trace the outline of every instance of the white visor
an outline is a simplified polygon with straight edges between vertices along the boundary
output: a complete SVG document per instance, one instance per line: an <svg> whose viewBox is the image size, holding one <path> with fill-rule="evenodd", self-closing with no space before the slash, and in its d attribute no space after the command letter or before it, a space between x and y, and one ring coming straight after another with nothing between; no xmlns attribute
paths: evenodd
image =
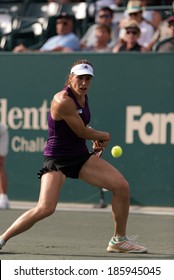
<svg viewBox="0 0 174 280"><path fill-rule="evenodd" d="M71 73L74 73L76 75L90 75L94 77L93 70L93 68L88 64L78 64L76 65L71 69Z"/></svg>

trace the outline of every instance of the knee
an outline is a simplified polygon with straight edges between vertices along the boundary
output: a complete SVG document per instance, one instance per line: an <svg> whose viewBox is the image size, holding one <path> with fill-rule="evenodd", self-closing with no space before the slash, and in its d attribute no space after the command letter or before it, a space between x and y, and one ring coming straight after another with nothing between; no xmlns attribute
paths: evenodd
<svg viewBox="0 0 174 280"><path fill-rule="evenodd" d="M130 187L128 181L126 179L122 179L114 191L114 194L118 195L118 194L125 197L129 197L130 195Z"/></svg>
<svg viewBox="0 0 174 280"><path fill-rule="evenodd" d="M125 192L129 192L130 190L129 182L125 179L124 178L122 185L123 190L125 190Z"/></svg>
<svg viewBox="0 0 174 280"><path fill-rule="evenodd" d="M37 214L39 218L39 219L43 219L51 215L55 212L55 207L51 206L40 206L36 207Z"/></svg>

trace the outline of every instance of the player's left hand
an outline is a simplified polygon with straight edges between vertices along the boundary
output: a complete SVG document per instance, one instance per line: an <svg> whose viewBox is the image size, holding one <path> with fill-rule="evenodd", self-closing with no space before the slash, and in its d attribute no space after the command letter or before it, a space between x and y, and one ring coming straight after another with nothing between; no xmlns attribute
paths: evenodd
<svg viewBox="0 0 174 280"><path fill-rule="evenodd" d="M95 153L95 155L99 157L102 153L104 149L103 145L98 141L97 140L93 142L93 146L92 147Z"/></svg>

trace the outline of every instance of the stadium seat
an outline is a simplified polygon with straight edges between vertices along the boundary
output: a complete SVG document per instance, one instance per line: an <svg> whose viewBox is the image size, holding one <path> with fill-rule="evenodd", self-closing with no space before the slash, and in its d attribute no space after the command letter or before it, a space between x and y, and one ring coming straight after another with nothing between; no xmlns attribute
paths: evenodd
<svg viewBox="0 0 174 280"><path fill-rule="evenodd" d="M44 34L47 30L48 26L49 17L58 13L59 8L59 4L54 2L40 1L27 0L23 1L23 5L21 9L20 13L15 16L15 20L17 23L14 28L12 28L10 33L3 34L3 38L1 38L1 42L7 41L3 50L10 51L18 44L22 43L28 47L31 45L39 43L39 41L43 41ZM2 49L2 43L1 45L1 51Z"/></svg>
<svg viewBox="0 0 174 280"><path fill-rule="evenodd" d="M19 16L23 5L23 1L5 0L0 0L0 30L1 34L3 34L8 33L12 31L14 22L13 23L14 18L18 17Z"/></svg>
<svg viewBox="0 0 174 280"><path fill-rule="evenodd" d="M24 34L24 30L25 28L25 33L30 32L32 31L36 37L39 35L41 35L47 30L48 26L49 17L53 16L59 12L59 4L55 2L50 2L50 3L43 1L38 1L34 0L36 1L28 1L24 12L20 20L20 29L22 29L21 33Z"/></svg>
<svg viewBox="0 0 174 280"><path fill-rule="evenodd" d="M17 20L14 19L19 16L23 6L23 1L7 0L0 0L0 50L5 50L6 40L7 42L6 34L8 34L13 31L14 27L15 29L17 25Z"/></svg>
<svg viewBox="0 0 174 280"><path fill-rule="evenodd" d="M23 2L25 1L15 0L0 0L0 13L3 12L5 12L11 14L13 16L18 16L20 13L23 6Z"/></svg>

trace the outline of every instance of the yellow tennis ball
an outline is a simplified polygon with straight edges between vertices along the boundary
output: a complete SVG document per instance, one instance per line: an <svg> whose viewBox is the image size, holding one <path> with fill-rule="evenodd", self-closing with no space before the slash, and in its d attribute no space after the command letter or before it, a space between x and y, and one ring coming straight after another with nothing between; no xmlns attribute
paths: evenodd
<svg viewBox="0 0 174 280"><path fill-rule="evenodd" d="M111 149L111 153L113 157L117 158L121 156L122 154L122 148L119 146L115 146Z"/></svg>

